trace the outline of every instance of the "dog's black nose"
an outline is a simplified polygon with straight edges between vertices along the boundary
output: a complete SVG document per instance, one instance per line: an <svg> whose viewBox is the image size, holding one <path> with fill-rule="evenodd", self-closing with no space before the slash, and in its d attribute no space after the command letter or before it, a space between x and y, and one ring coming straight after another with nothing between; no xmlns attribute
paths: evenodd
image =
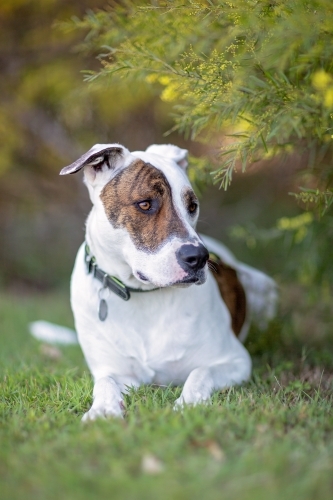
<svg viewBox="0 0 333 500"><path fill-rule="evenodd" d="M209 257L209 254L206 248L201 244L195 246L191 244L186 244L177 249L177 259L183 269L187 271L192 271L196 272L204 267Z"/></svg>

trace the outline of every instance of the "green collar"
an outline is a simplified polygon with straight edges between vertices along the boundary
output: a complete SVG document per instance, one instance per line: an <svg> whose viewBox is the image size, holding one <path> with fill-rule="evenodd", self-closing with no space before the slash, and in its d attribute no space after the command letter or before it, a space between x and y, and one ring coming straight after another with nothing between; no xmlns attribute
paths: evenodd
<svg viewBox="0 0 333 500"><path fill-rule="evenodd" d="M102 284L103 288L107 288L114 293L123 299L123 300L128 301L131 296L130 292L148 292L157 290L159 288L155 288L150 290L135 289L124 285L121 281L114 277L109 275L99 268L97 264L96 259L90 252L88 244L86 242L85 247L85 253L84 260L85 258L86 269L88 274L92 273L95 278L99 280Z"/></svg>

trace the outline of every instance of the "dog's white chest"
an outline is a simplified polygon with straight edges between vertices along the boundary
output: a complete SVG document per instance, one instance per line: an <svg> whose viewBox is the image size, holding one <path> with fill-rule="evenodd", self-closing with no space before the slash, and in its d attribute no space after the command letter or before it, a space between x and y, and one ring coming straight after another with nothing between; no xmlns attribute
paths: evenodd
<svg viewBox="0 0 333 500"><path fill-rule="evenodd" d="M230 318L223 303L214 299L216 284L210 277L205 284L199 287L162 289L157 291L141 293L133 293L128 303L111 293L106 300L108 305L108 315L105 321L100 321L98 314L100 283L90 275L85 274L82 250L80 250L73 275L72 284L72 305L76 313L77 330L79 334L79 339L89 366L94 375L120 373L125 377L131 377L145 383L153 382L162 384L175 383L182 383L194 368L206 362L221 358L233 340L232 336L224 334L223 330L230 330Z"/></svg>

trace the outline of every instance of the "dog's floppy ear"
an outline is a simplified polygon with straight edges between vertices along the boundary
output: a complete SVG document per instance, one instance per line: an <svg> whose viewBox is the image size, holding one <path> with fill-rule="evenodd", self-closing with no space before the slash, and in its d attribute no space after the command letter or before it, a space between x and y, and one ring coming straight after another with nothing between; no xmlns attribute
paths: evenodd
<svg viewBox="0 0 333 500"><path fill-rule="evenodd" d="M188 151L180 148L174 145L169 144L165 144L157 145L153 145L149 146L146 150L147 153L151 153L173 159L182 169L186 171L188 164Z"/></svg>
<svg viewBox="0 0 333 500"><path fill-rule="evenodd" d="M125 155L129 153L128 150L119 144L96 144L87 152L74 162L61 170L60 175L74 174L83 168L89 166L92 170L93 177L96 177L97 173L107 169L113 170L117 167L119 163L123 161Z"/></svg>

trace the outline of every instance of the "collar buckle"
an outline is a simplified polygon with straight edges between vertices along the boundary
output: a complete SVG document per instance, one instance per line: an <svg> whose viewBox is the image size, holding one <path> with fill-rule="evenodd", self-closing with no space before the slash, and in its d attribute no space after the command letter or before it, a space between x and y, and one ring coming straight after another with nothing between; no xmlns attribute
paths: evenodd
<svg viewBox="0 0 333 500"><path fill-rule="evenodd" d="M108 279L108 274L106 273L105 272L103 278L102 282L102 286L103 288L107 288L108 286L107 277Z"/></svg>
<svg viewBox="0 0 333 500"><path fill-rule="evenodd" d="M90 255L86 254L85 255L85 259L86 273L89 274L90 274L91 270L92 258Z"/></svg>

